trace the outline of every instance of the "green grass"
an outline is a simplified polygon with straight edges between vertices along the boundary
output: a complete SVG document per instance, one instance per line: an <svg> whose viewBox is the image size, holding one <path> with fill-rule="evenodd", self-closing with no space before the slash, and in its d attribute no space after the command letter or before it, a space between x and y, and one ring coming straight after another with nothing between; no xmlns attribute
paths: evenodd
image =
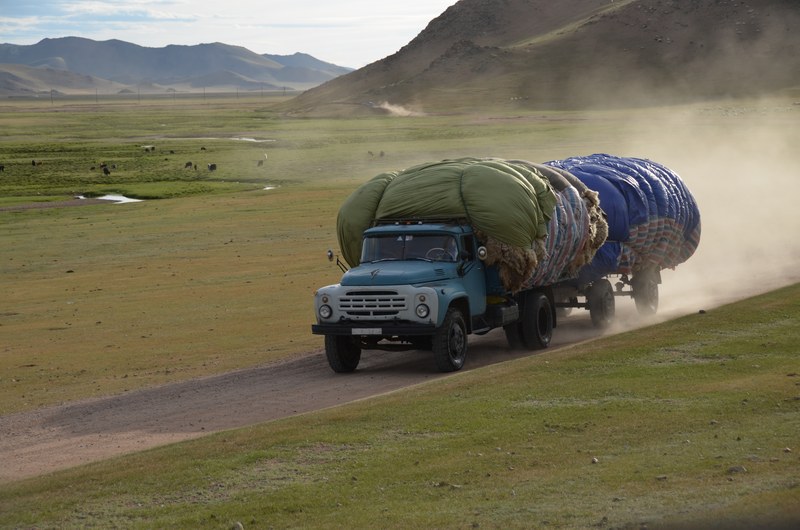
<svg viewBox="0 0 800 530"><path fill-rule="evenodd" d="M331 203L343 192L321 185L219 196L215 195L129 204L6 212L2 239L12 243L0 266L6 285L0 311L4 340L0 350L0 412L5 413L92 395L100 395L257 364L320 346L310 332L309 298L320 281L335 281L335 271L325 258L325 250L332 244L333 228L321 220L336 215Z"/></svg>
<svg viewBox="0 0 800 530"><path fill-rule="evenodd" d="M477 527L502 528L656 528L687 524L693 527L760 527L800 521L800 463L796 454L800 419L796 346L800 338L800 284L752 299L651 327L480 369L334 409L240 429L0 487L0 526L49 528L104 527L149 528L230 528L238 521L246 528L318 527L447 528Z"/></svg>
<svg viewBox="0 0 800 530"><path fill-rule="evenodd" d="M486 155L543 160L577 152L576 142L610 151L619 115L570 113L501 119L480 116L380 117L353 119L286 119L259 97L247 100L215 99L205 103L162 100L122 104L5 102L0 113L1 162L6 167L0 179L0 269L4 284L0 305L0 413L5 414L90 396L103 395L255 365L321 347L320 340L309 333L313 290L338 279L338 269L327 262L324 251L336 247L335 219L340 203L359 184L377 174L434 159ZM32 202L46 202L113 193L150 200L133 204L3 211ZM107 177L98 169L100 161L118 166ZM186 160L198 164L198 170L184 168ZM219 166L214 173L205 168L211 161ZM270 140L259 144L237 138Z"/></svg>
<svg viewBox="0 0 800 530"><path fill-rule="evenodd" d="M558 151L569 148L570 139L591 137L598 147L610 148L606 142L617 123L598 112L590 116L580 113L553 113L549 115L495 120L489 117L441 116L407 118L379 117L352 119L286 119L273 109L274 105L257 98L237 100L221 99L200 103L154 101L138 104L99 104L83 103L48 105L42 102L10 102L0 107L0 139L4 143L0 161L6 168L0 183L0 206L38 198L123 192L144 198L173 197L218 191L211 184L226 183L222 191L257 189L273 181L311 181L335 178L364 180L378 172L404 168L419 162L458 156L518 156L522 150L535 161L559 155ZM107 176L101 171L100 163L117 166ZM184 169L186 161L198 165L198 171ZM206 170L209 163L218 164L216 173Z"/></svg>
<svg viewBox="0 0 800 530"><path fill-rule="evenodd" d="M426 161L463 156L496 156L541 161L594 152L639 156L695 168L727 160L732 130L763 131L761 120L720 109L701 109L687 125L677 118L685 109L340 119L286 119L263 99L182 102L152 101L119 104L3 102L0 111L0 261L0 415L93 396L106 395L253 366L320 348L321 341L309 333L313 289L338 280L339 271L324 258L326 248L336 247L335 216L341 202L355 186L378 173ZM248 527L589 527L658 527L658 521L717 521L721 517L745 521L798 520L798 402L797 398L798 287L652 328L488 368L345 407L230 432L0 487L0 528L134 527L229 528L237 521ZM137 204L18 210L3 207L113 192L151 199ZM778 107L766 117L770 132L792 139L797 133L797 113ZM90 167L103 161L118 165L109 178ZM182 167L187 160L198 164L198 173ZM769 157L782 157L779 141ZM271 140L258 144L234 138Z"/></svg>

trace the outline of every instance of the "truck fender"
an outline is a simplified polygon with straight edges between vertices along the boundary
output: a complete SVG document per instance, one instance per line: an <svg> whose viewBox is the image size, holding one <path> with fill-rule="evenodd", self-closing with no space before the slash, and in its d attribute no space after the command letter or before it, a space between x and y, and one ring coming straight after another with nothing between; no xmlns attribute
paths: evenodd
<svg viewBox="0 0 800 530"><path fill-rule="evenodd" d="M469 302L466 294L462 294L462 296L452 298L446 306L442 306L443 309L440 313L440 319L444 319L448 309L452 307L456 308L461 312L466 324L468 334L472 333L472 321L469 306ZM439 327L444 323L440 322L436 325Z"/></svg>

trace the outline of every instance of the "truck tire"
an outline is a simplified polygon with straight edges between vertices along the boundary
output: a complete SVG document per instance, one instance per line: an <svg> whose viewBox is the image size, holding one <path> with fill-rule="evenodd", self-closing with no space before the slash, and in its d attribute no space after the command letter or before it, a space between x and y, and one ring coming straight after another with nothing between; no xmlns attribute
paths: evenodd
<svg viewBox="0 0 800 530"><path fill-rule="evenodd" d="M639 314L646 316L655 315L658 309L659 297L659 291L657 273L649 268L636 274L633 278L631 283L635 305Z"/></svg>
<svg viewBox="0 0 800 530"><path fill-rule="evenodd" d="M529 350L545 349L551 341L554 322L552 309L550 300L543 292L531 291L525 294L525 299L520 326L520 333L522 345Z"/></svg>
<svg viewBox="0 0 800 530"><path fill-rule="evenodd" d="M447 312L443 324L433 336L432 345L434 360L439 371L444 372L456 371L462 368L465 362L467 347L467 332L465 322L462 314L458 309L451 307Z"/></svg>
<svg viewBox="0 0 800 530"><path fill-rule="evenodd" d="M361 355L361 348L354 337L348 336L325 335L325 349L328 362L333 371L337 373L349 373L355 371L360 361Z"/></svg>
<svg viewBox="0 0 800 530"><path fill-rule="evenodd" d="M590 288L587 296L591 320L595 328L602 329L607 328L613 320L615 315L615 301L613 289L609 280L604 279L593 282Z"/></svg>

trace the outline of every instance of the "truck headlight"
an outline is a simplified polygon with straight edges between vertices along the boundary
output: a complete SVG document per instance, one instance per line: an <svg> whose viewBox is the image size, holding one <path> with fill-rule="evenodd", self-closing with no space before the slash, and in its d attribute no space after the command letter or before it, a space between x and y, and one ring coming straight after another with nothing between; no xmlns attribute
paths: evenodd
<svg viewBox="0 0 800 530"><path fill-rule="evenodd" d="M323 305L319 307L319 314L322 319L326 319L330 318L332 314L332 310L330 306L328 305Z"/></svg>
<svg viewBox="0 0 800 530"><path fill-rule="evenodd" d="M421 304L417 305L415 310L416 314L419 318L425 318L429 315L430 311L429 307L425 304Z"/></svg>

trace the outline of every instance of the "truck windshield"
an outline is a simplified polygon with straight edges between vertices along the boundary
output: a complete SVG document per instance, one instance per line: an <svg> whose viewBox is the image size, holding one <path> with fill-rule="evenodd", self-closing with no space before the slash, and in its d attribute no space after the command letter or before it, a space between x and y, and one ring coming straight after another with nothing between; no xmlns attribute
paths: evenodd
<svg viewBox="0 0 800 530"><path fill-rule="evenodd" d="M361 262L365 263L383 260L409 260L420 259L434 261L456 261L458 253L456 241L453 236L445 235L393 234L391 235L369 236L364 239L362 250Z"/></svg>

